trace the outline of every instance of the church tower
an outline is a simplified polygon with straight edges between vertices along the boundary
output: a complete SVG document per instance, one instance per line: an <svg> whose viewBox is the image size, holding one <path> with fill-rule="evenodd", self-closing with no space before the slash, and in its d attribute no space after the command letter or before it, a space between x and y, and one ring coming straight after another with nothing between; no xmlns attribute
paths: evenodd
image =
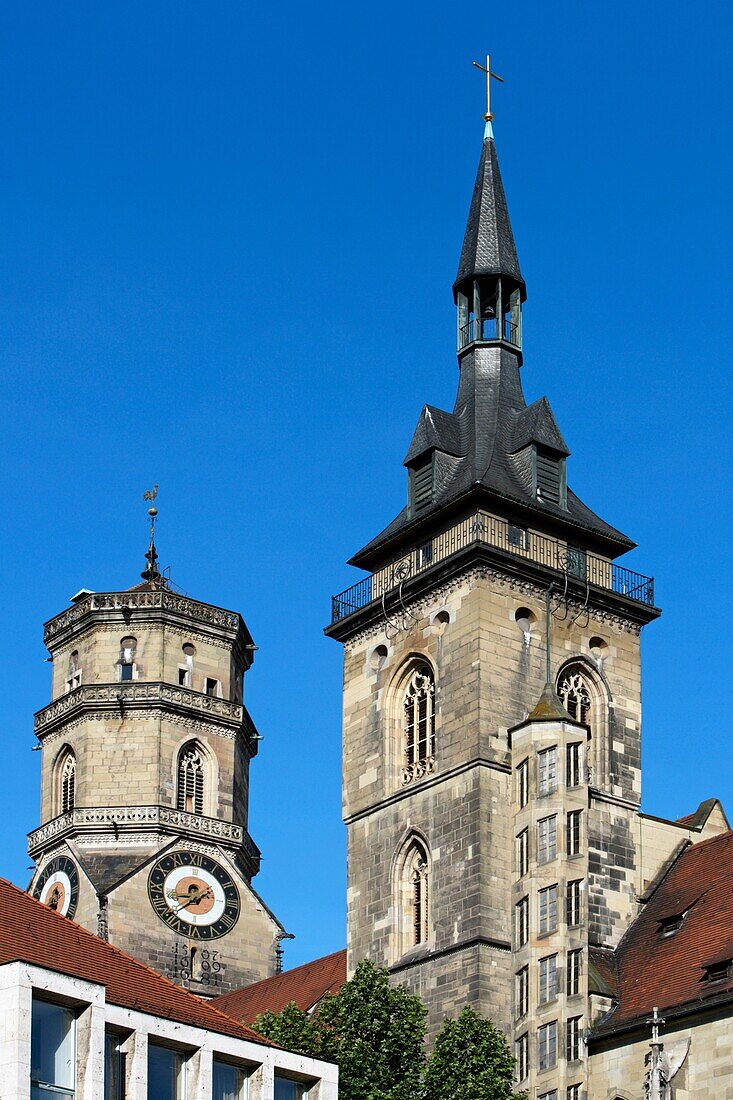
<svg viewBox="0 0 733 1100"><path fill-rule="evenodd" d="M425 405L406 454L406 505L397 517L350 560L370 574L334 599L328 634L344 645L343 806L348 835L348 969L367 955L426 1000L431 1030L467 1003L495 1020L515 1044L523 1087L575 1089L584 1079L582 1031L587 1027L591 947L614 947L637 910L640 779L640 631L656 615L652 581L616 561L635 544L582 502L569 485L570 451L546 397L527 405L523 393L522 313L527 295L488 119L453 292L457 313L458 392L452 413Z"/></svg>
<svg viewBox="0 0 733 1100"><path fill-rule="evenodd" d="M222 993L274 974L282 927L250 885L259 868L260 853L247 831L250 760L256 755L259 737L243 703L243 677L252 664L255 647L242 615L177 594L159 571L153 534L156 508L151 506L151 538L142 583L125 591L97 593L82 589L68 608L45 625L45 638L53 668L51 703L34 716L42 757L41 824L29 837L29 851L37 866L29 889L37 897L175 981L205 996Z"/></svg>

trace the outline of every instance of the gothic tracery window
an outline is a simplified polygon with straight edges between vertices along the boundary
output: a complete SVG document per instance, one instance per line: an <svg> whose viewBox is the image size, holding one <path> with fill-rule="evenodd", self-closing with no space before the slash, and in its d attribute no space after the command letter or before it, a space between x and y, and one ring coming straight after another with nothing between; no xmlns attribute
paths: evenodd
<svg viewBox="0 0 733 1100"><path fill-rule="evenodd" d="M432 771L434 763L435 741L435 684L432 670L426 665L420 665L413 673L408 683L403 700L403 742L404 748L403 771L403 784L420 777Z"/></svg>
<svg viewBox="0 0 733 1100"><path fill-rule="evenodd" d="M588 686L582 674L577 667L570 667L563 672L558 683L558 695L564 707L573 719L586 725L590 725L591 717L591 698Z"/></svg>
<svg viewBox="0 0 733 1100"><path fill-rule="evenodd" d="M75 804L76 757L70 748L65 754L59 768L59 807L62 814L74 809Z"/></svg>
<svg viewBox="0 0 733 1100"><path fill-rule="evenodd" d="M413 838L408 848L402 867L402 880L400 884L402 916L402 953L427 941L429 937L429 860L425 845L417 838Z"/></svg>
<svg viewBox="0 0 733 1100"><path fill-rule="evenodd" d="M195 743L190 743L181 750L178 761L177 788L177 809L191 813L204 814L204 786L205 770L204 761L200 751Z"/></svg>

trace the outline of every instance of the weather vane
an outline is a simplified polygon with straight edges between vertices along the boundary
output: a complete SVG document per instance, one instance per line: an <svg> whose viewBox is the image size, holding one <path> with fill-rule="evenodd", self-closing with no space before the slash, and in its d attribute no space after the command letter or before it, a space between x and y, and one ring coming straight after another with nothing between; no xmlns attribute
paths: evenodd
<svg viewBox="0 0 733 1100"><path fill-rule="evenodd" d="M491 71L490 64L490 58L488 54L486 57L486 65L484 66L477 61L473 61L473 66L486 74L486 112L483 119L488 123L492 121L494 116L491 112L491 82L492 78L503 83L503 77Z"/></svg>
<svg viewBox="0 0 733 1100"><path fill-rule="evenodd" d="M141 575L144 580L156 586L164 585L164 581L158 569L158 556L155 544L155 526L158 510L154 503L158 494L158 483L156 483L152 490L146 490L142 500L151 504L148 510L148 514L150 518L150 541L148 549L145 555L147 562L147 566Z"/></svg>

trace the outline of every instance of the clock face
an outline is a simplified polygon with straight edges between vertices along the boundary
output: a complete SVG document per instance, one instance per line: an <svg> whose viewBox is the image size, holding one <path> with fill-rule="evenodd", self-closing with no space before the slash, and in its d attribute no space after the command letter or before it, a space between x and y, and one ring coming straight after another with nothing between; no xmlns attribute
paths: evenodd
<svg viewBox="0 0 733 1100"><path fill-rule="evenodd" d="M58 856L50 860L37 880L33 892L34 896L44 904L65 916L73 918L78 903L79 885L79 876L75 863L68 856Z"/></svg>
<svg viewBox="0 0 733 1100"><path fill-rule="evenodd" d="M179 850L167 854L153 864L148 881L148 892L151 904L162 921L179 934L188 938L211 940L226 934L234 927L240 912L240 897L236 886L228 872L210 856L190 850Z"/></svg>

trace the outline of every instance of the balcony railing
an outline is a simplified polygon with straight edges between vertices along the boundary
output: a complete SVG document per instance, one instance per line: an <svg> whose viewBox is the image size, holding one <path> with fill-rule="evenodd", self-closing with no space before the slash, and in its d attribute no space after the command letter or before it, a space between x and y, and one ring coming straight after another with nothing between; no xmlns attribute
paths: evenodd
<svg viewBox="0 0 733 1100"><path fill-rule="evenodd" d="M486 318L482 319L472 319L459 328L459 351L472 342L491 341L500 339L519 347L519 326L507 318L503 318L503 336L499 336L501 321L497 318Z"/></svg>
<svg viewBox="0 0 733 1100"><path fill-rule="evenodd" d="M455 526L407 553L404 557L357 583L332 599L332 623L337 622L396 590L406 581L471 545L484 545L549 569L576 582L613 593L647 606L654 607L654 579L555 539L540 535L484 512L480 511Z"/></svg>

